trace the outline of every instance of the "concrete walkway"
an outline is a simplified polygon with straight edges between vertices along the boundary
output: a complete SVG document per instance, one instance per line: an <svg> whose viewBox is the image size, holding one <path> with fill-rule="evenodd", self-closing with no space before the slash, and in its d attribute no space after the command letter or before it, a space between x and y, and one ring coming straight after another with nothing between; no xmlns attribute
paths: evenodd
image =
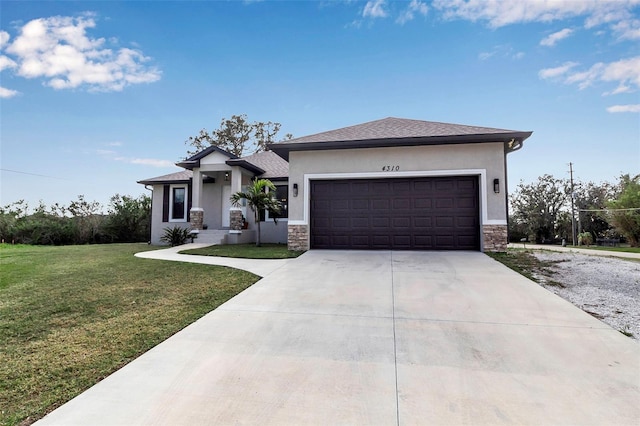
<svg viewBox="0 0 640 426"><path fill-rule="evenodd" d="M38 422L43 425L147 425L258 424L262 425L349 424L357 425L576 424L638 425L640 421L640 345L480 252L313 251L283 264L247 290L156 347Z"/></svg>
<svg viewBox="0 0 640 426"><path fill-rule="evenodd" d="M582 248L566 247L552 245L513 243L508 244L508 248L524 248L534 250L545 250L561 252L572 252L595 256L614 257L633 259L640 260L640 253L623 252L619 251L605 250L598 250Z"/></svg>
<svg viewBox="0 0 640 426"><path fill-rule="evenodd" d="M142 258L185 262L230 267L245 270L255 274L261 277L267 276L288 263L292 259L245 259L183 254L177 253L180 251L205 247L209 246L212 244L190 243L184 245L157 250L147 251L135 254L136 257Z"/></svg>

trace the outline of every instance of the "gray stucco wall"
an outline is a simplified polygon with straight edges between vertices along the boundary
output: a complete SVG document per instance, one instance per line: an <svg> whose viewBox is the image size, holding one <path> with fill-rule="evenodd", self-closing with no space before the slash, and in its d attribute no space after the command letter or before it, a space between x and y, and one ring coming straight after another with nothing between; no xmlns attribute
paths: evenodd
<svg viewBox="0 0 640 426"><path fill-rule="evenodd" d="M484 190L480 195L482 223L506 223L505 171L504 146L502 142L489 143L405 147L396 147L338 150L290 152L289 173L289 223L300 224L308 224L308 217L305 217L305 204L308 216L308 196L305 192L305 184L313 174L312 179L329 178L378 177L383 178L436 175L479 175L484 181ZM496 177L500 180L500 194L494 194L493 181ZM292 196L292 186L297 183L299 192L297 197Z"/></svg>
<svg viewBox="0 0 640 426"><path fill-rule="evenodd" d="M160 241L165 228L172 228L175 226L186 228L190 228L190 224L187 222L163 222L163 189L164 185L154 185L152 193L151 240L152 244L156 245L167 244Z"/></svg>
<svg viewBox="0 0 640 426"><path fill-rule="evenodd" d="M230 186L228 182L222 184L212 183L203 185L203 200L204 218L203 223L207 225L209 229L222 229L222 214L228 215L229 211L224 211L223 185ZM164 232L164 228L178 226L188 229L190 228L190 222L162 222L163 194L163 185L154 185L152 195L152 213L151 236L151 244L158 245L164 244L160 240ZM281 219L276 226L271 219L261 224L262 232L262 241L266 243L279 243L286 244L287 240L287 219ZM248 211L246 216L249 223L249 229L257 229L253 219L252 213ZM242 184L248 184L250 179L245 179ZM226 207L230 206L229 202Z"/></svg>

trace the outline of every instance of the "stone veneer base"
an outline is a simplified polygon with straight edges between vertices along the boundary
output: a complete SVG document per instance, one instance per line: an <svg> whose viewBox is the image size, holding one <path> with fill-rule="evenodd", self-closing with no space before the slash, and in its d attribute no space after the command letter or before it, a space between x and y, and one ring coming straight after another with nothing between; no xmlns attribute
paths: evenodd
<svg viewBox="0 0 640 426"><path fill-rule="evenodd" d="M288 225L288 249L296 251L304 251L309 250L309 234L307 225Z"/></svg>
<svg viewBox="0 0 640 426"><path fill-rule="evenodd" d="M191 229L198 230L203 230L203 219L204 213L203 209L193 208L190 211L190 223Z"/></svg>
<svg viewBox="0 0 640 426"><path fill-rule="evenodd" d="M483 251L496 252L506 251L508 239L507 232L507 225L485 225L482 227L483 237ZM309 250L309 234L307 225L288 225L288 250L304 251Z"/></svg>
<svg viewBox="0 0 640 426"><path fill-rule="evenodd" d="M508 229L507 225L485 225L482 227L483 237L483 250L490 252L504 252L507 250L508 236Z"/></svg>

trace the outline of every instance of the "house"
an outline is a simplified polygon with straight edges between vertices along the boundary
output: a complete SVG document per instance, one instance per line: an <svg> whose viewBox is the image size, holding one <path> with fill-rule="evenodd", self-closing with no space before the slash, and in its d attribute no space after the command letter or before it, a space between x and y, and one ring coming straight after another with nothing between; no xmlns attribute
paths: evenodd
<svg viewBox="0 0 640 426"><path fill-rule="evenodd" d="M507 154L520 149L532 132L528 132L397 118L392 117L272 144L269 151L239 159L213 146L178 164L186 171L139 182L153 187L152 242L157 242L162 229L173 222L201 229L204 222L211 229L221 229L226 243L249 241L255 236L252 223L246 231L242 229L242 216L247 217L246 207L234 209L228 200L231 193L241 190L254 177L270 178L278 187L278 197L287 207L277 225L266 218L263 241L287 242L290 249L389 249L502 251L507 245Z"/></svg>
<svg viewBox="0 0 640 426"><path fill-rule="evenodd" d="M151 244L159 244L165 228L180 227L199 230L198 242L218 244L229 244L251 242L255 241L256 227L253 214L247 206L233 207L230 201L231 195L236 192L243 191L253 178L265 178L270 180L276 185L276 195L283 207L275 222L268 212L259 218L265 221L261 226L262 241L266 243L287 243L287 219L288 163L273 152L267 151L240 158L217 147L212 146L177 164L186 170L137 182L152 190Z"/></svg>

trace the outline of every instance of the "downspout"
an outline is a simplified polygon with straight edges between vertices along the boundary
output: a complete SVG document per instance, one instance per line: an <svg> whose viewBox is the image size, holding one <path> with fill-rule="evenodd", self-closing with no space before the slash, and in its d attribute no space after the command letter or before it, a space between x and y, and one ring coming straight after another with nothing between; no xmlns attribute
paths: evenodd
<svg viewBox="0 0 640 426"><path fill-rule="evenodd" d="M153 187L149 188L148 187L145 183L144 187L145 189L150 191L151 193L151 208L149 212L149 226L148 243L150 246L151 242L152 227L153 207Z"/></svg>
<svg viewBox="0 0 640 426"><path fill-rule="evenodd" d="M504 161L504 166L505 174L504 178L505 184L505 198L507 229L507 244L510 240L510 224L509 197L508 174L507 155L512 152L514 152L522 148L523 145L523 141L517 141L513 138L505 144Z"/></svg>

